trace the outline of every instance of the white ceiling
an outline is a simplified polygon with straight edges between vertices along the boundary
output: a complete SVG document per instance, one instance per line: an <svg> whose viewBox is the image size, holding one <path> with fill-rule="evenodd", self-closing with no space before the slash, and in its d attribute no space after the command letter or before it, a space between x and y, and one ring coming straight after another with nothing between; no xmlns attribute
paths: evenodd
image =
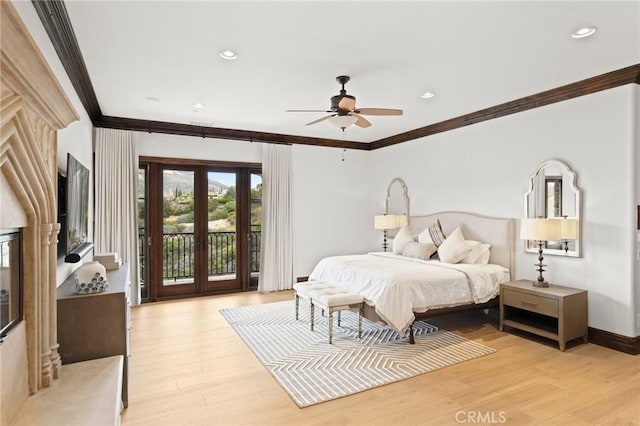
<svg viewBox="0 0 640 426"><path fill-rule="evenodd" d="M628 66L640 63L640 2L583 1L551 2L340 1L236 2L208 1L65 1L103 115L184 123L211 123L217 127L366 142L383 138ZM335 77L344 74L352 76L346 90L357 98L358 107L402 108L405 114L400 117L367 117L373 125L366 129L349 127L344 135L328 121L305 127L305 123L321 117L324 113L287 113L286 109L328 109L330 97L339 92ZM588 39L572 39L571 32L584 25L596 25L600 30ZM217 56L220 49L233 49L240 54L236 61L226 61ZM438 95L426 101L419 96L428 89ZM195 112L191 105L199 101L207 107Z"/></svg>

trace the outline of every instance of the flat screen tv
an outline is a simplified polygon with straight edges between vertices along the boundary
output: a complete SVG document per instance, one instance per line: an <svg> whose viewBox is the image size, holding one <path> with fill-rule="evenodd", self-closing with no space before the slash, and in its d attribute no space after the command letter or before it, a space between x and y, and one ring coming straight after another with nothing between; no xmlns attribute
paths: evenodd
<svg viewBox="0 0 640 426"><path fill-rule="evenodd" d="M89 242L88 227L89 207L90 173L88 169L84 166L75 158L71 154L67 154L66 197L66 249L65 262L76 263L93 248L93 243Z"/></svg>

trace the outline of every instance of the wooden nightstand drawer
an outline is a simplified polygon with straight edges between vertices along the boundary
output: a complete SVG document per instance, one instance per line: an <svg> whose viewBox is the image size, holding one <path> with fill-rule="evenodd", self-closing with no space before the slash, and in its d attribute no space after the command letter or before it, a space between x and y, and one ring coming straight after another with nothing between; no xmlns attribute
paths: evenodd
<svg viewBox="0 0 640 426"><path fill-rule="evenodd" d="M558 316L558 302L557 300L535 295L525 293L506 288L503 291L504 305L511 306L533 312L557 318Z"/></svg>

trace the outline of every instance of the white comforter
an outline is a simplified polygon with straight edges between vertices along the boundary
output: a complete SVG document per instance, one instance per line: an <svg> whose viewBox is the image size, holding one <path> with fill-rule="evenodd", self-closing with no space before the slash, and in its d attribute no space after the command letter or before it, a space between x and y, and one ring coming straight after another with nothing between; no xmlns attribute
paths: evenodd
<svg viewBox="0 0 640 426"><path fill-rule="evenodd" d="M368 304L375 306L376 313L389 325L402 334L415 319L414 312L425 312L431 309L461 305L471 303L484 303L498 294L500 283L509 281L509 270L498 265L450 264L434 261L426 261L385 253L370 253L365 255L334 256L322 259L310 274L310 280L331 282L342 286L362 295Z"/></svg>

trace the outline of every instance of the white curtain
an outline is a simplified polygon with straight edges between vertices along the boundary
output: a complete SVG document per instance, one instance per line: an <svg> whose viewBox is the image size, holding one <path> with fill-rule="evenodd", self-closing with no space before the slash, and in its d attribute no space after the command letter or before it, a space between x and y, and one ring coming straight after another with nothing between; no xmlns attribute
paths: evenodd
<svg viewBox="0 0 640 426"><path fill-rule="evenodd" d="M138 162L135 147L134 132L111 129L97 128L95 144L95 244L94 253L106 253L117 252L122 262L128 264L130 271L131 289L130 300L132 305L139 305L140 299L137 212Z"/></svg>
<svg viewBox="0 0 640 426"><path fill-rule="evenodd" d="M293 267L293 235L291 145L265 144L263 151L263 160L262 173L263 183L261 259L258 291L272 291L289 289L293 287L294 276Z"/></svg>

